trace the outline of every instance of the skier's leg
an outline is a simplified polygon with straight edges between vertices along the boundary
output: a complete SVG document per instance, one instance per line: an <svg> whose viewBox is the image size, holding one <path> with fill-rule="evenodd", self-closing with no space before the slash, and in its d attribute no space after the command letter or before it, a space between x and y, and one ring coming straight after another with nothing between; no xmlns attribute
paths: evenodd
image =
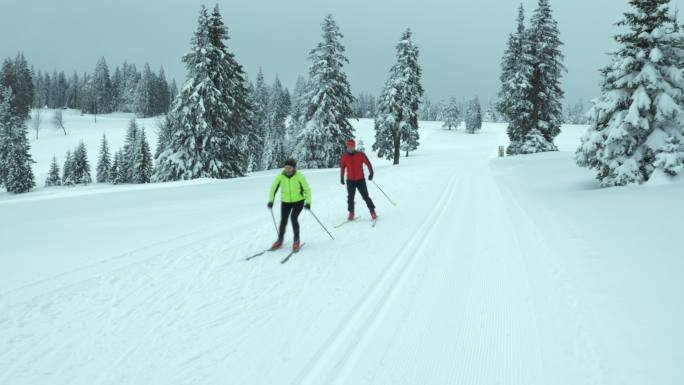
<svg viewBox="0 0 684 385"><path fill-rule="evenodd" d="M373 212L375 210L375 206L373 202L369 196L367 187L365 179L362 179L359 183L358 188L360 193L362 197L366 203L369 210L369 211Z"/></svg>
<svg viewBox="0 0 684 385"><path fill-rule="evenodd" d="M353 211L354 213L354 203L356 186L354 181L347 180L348 202L348 212L352 213Z"/></svg>
<svg viewBox="0 0 684 385"><path fill-rule="evenodd" d="M293 204L291 216L292 224L294 235L294 241L299 243L300 237L300 229L299 225L298 218L303 209L305 202L301 201Z"/></svg>
<svg viewBox="0 0 684 385"><path fill-rule="evenodd" d="M281 206L281 218L279 230L279 241L282 242L284 238L289 217L293 207L292 203L287 203L283 202Z"/></svg>

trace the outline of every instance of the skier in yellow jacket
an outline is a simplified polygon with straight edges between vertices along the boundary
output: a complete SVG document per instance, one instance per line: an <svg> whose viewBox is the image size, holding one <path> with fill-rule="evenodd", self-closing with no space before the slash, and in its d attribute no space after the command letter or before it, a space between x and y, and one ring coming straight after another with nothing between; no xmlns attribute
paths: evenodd
<svg viewBox="0 0 684 385"><path fill-rule="evenodd" d="M294 235L293 251L298 251L300 247L300 231L298 218L303 208L310 210L311 206L311 190L305 178L300 172L296 170L296 161L293 159L288 159L285 163L284 170L275 179L270 190L269 195L268 208L272 210L276 193L280 188L281 196L281 218L278 237L277 241L272 246L272 250L279 249L282 245L289 217L291 218Z"/></svg>

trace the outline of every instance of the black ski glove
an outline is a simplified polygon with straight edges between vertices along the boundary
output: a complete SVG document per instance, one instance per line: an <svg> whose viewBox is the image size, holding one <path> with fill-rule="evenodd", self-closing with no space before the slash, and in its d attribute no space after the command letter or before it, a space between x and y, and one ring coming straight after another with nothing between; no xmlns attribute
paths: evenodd
<svg viewBox="0 0 684 385"><path fill-rule="evenodd" d="M305 209L310 210L311 208L311 204L307 203L306 205L305 203Z"/></svg>
<svg viewBox="0 0 684 385"><path fill-rule="evenodd" d="M372 171L369 175L369 180L372 181L374 176L374 174Z"/></svg>
<svg viewBox="0 0 684 385"><path fill-rule="evenodd" d="M345 185L345 182L343 178L340 180L342 185Z"/></svg>
<svg viewBox="0 0 684 385"><path fill-rule="evenodd" d="M274 202L269 202L267 205L269 209L272 209L274 204L272 203Z"/></svg>

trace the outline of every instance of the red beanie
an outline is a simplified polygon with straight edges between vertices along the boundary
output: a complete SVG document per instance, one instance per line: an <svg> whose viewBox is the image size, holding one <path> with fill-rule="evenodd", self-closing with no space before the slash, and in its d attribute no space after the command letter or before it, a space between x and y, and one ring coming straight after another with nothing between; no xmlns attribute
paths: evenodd
<svg viewBox="0 0 684 385"><path fill-rule="evenodd" d="M345 142L345 145L348 147L356 147L356 144L354 140L352 139L353 140L349 140Z"/></svg>

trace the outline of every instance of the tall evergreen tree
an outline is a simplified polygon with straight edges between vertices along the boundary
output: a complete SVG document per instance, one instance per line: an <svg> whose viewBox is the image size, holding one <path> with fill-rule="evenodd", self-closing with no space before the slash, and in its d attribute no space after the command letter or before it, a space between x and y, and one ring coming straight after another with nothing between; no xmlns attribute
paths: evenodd
<svg viewBox="0 0 684 385"><path fill-rule="evenodd" d="M73 153L73 157L72 170L74 183L79 184L87 184L92 183L91 170L87 155L87 151L85 145L83 141L81 141Z"/></svg>
<svg viewBox="0 0 684 385"><path fill-rule="evenodd" d="M354 138L354 130L348 119L352 116L351 106L353 98L347 77L342 67L349 62L344 53L345 49L340 41L343 36L331 15L327 15L322 24L323 40L310 53L309 58L312 62L309 73L308 101L308 108L304 115L295 150L295 155L301 167L316 168L329 168L338 165L340 155L344 149L344 141Z"/></svg>
<svg viewBox="0 0 684 385"><path fill-rule="evenodd" d="M560 34L556 20L553 18L549 0L539 0L538 7L533 14L529 33L531 48L531 53L535 64L531 79L531 100L533 107L531 118L532 129L536 128L541 132L548 143L556 150L553 140L559 133L563 118L561 101L564 95L560 85L562 74L565 68L562 62L564 57L560 49L563 44L560 40Z"/></svg>
<svg viewBox="0 0 684 385"><path fill-rule="evenodd" d="M138 116L143 117L150 117L158 113L159 107L157 103L158 96L157 91L157 87L158 81L156 77L152 72L148 63L146 63L143 70L141 79L138 83L135 101L135 111Z"/></svg>
<svg viewBox="0 0 684 385"><path fill-rule="evenodd" d="M461 120L461 114L459 108L458 103L455 97L451 97L446 111L446 118L443 127L448 128L450 131L452 128L456 129L460 126Z"/></svg>
<svg viewBox="0 0 684 385"><path fill-rule="evenodd" d="M149 144L147 141L144 128L142 128L137 138L135 163L133 165L133 183L149 183L151 180L153 169L152 156Z"/></svg>
<svg viewBox="0 0 684 385"><path fill-rule="evenodd" d="M96 181L99 183L105 183L110 182L110 177L111 161L110 157L109 148L105 134L103 134L98 162L97 166L97 170Z"/></svg>
<svg viewBox="0 0 684 385"><path fill-rule="evenodd" d="M18 53L13 61L9 58L5 60L0 71L0 89L6 88L11 89L12 95L12 103L11 107L15 115L24 120L28 118L32 104L34 95L34 84L31 70L28 65L23 53Z"/></svg>
<svg viewBox="0 0 684 385"><path fill-rule="evenodd" d="M531 80L534 70L534 66L529 35L524 24L524 9L520 4L517 22L517 30L509 35L508 46L502 59L501 88L497 105L497 109L508 123L508 135L510 142L506 152L510 155L519 154L526 134L529 129L534 107L531 98L532 89Z"/></svg>
<svg viewBox="0 0 684 385"><path fill-rule="evenodd" d="M95 110L88 112L93 112L101 114L104 113L109 113L113 111L112 94L112 86L108 66L104 57L102 57L97 64L91 80L92 84L91 84L93 95L94 106Z"/></svg>
<svg viewBox="0 0 684 385"><path fill-rule="evenodd" d="M45 184L46 187L57 186L61 186L60 170L55 156L53 156L51 163L50 169Z"/></svg>
<svg viewBox="0 0 684 385"><path fill-rule="evenodd" d="M481 129L482 125L482 114L481 105L478 98L476 97L469 102L468 107L466 114L466 132L473 134Z"/></svg>
<svg viewBox="0 0 684 385"><path fill-rule="evenodd" d="M267 142L270 136L269 113L269 91L264 79L263 71L260 67L256 80L253 97L253 115L254 119L253 124L253 135L249 135L250 140L248 146L250 163L248 167L248 171L257 171L262 170L268 167L268 163L264 158Z"/></svg>
<svg viewBox="0 0 684 385"><path fill-rule="evenodd" d="M0 99L0 174L1 182L9 192L16 193L21 193L26 192L35 186L35 182L31 166L33 162L29 152L30 146L25 121L21 115L21 111L13 107L14 96L10 88L2 88L0 91L1 98Z"/></svg>
<svg viewBox="0 0 684 385"><path fill-rule="evenodd" d="M162 65L156 78L156 96L155 115L164 114L168 113L170 105L171 100L171 96L168 82L166 78L165 71Z"/></svg>
<svg viewBox="0 0 684 385"><path fill-rule="evenodd" d="M163 181L204 177L227 178L243 175L244 157L240 143L246 136L251 123L251 109L246 81L243 70L225 44L228 34L217 5L210 16L205 6L201 8L197 29L194 35L192 51L184 56L183 60L188 71L188 80L175 103L170 115L172 133L170 146L160 154L155 172L155 180Z"/></svg>
<svg viewBox="0 0 684 385"><path fill-rule="evenodd" d="M418 111L421 99L424 93L420 80L421 76L421 69L418 64L418 48L413 44L411 30L407 29L402 35L400 40L396 47L397 51L397 61L391 68L389 77L384 87L378 106L378 116L375 121L376 141L373 146L373 150L378 152L378 156L393 160L394 164L399 164L400 150L411 151L416 149L418 145Z"/></svg>
<svg viewBox="0 0 684 385"><path fill-rule="evenodd" d="M67 150L66 156L65 157L65 161L62 170L62 185L71 186L75 184L74 174L73 173L74 165L74 161L73 156L71 150Z"/></svg>
<svg viewBox="0 0 684 385"><path fill-rule="evenodd" d="M135 166L138 162L139 155L138 144L140 130L134 118L132 119L129 124L123 148L119 166L119 171L123 176L120 181L120 183L135 183Z"/></svg>
<svg viewBox="0 0 684 385"><path fill-rule="evenodd" d="M681 172L684 134L682 127L684 119L684 84L681 64L684 60L684 38L669 7L670 0L630 0L631 9L618 24L630 30L614 37L620 47L612 54L612 63L603 70L602 93L591 110L592 123L577 152L576 160L579 165L595 170L601 187L619 186L647 181L658 167L670 175Z"/></svg>
<svg viewBox="0 0 684 385"><path fill-rule="evenodd" d="M264 155L265 160L264 164L264 168L269 169L281 167L284 163L286 159L286 121L290 107L290 102L286 91L282 86L277 75L271 91L269 102L269 131L265 148Z"/></svg>

